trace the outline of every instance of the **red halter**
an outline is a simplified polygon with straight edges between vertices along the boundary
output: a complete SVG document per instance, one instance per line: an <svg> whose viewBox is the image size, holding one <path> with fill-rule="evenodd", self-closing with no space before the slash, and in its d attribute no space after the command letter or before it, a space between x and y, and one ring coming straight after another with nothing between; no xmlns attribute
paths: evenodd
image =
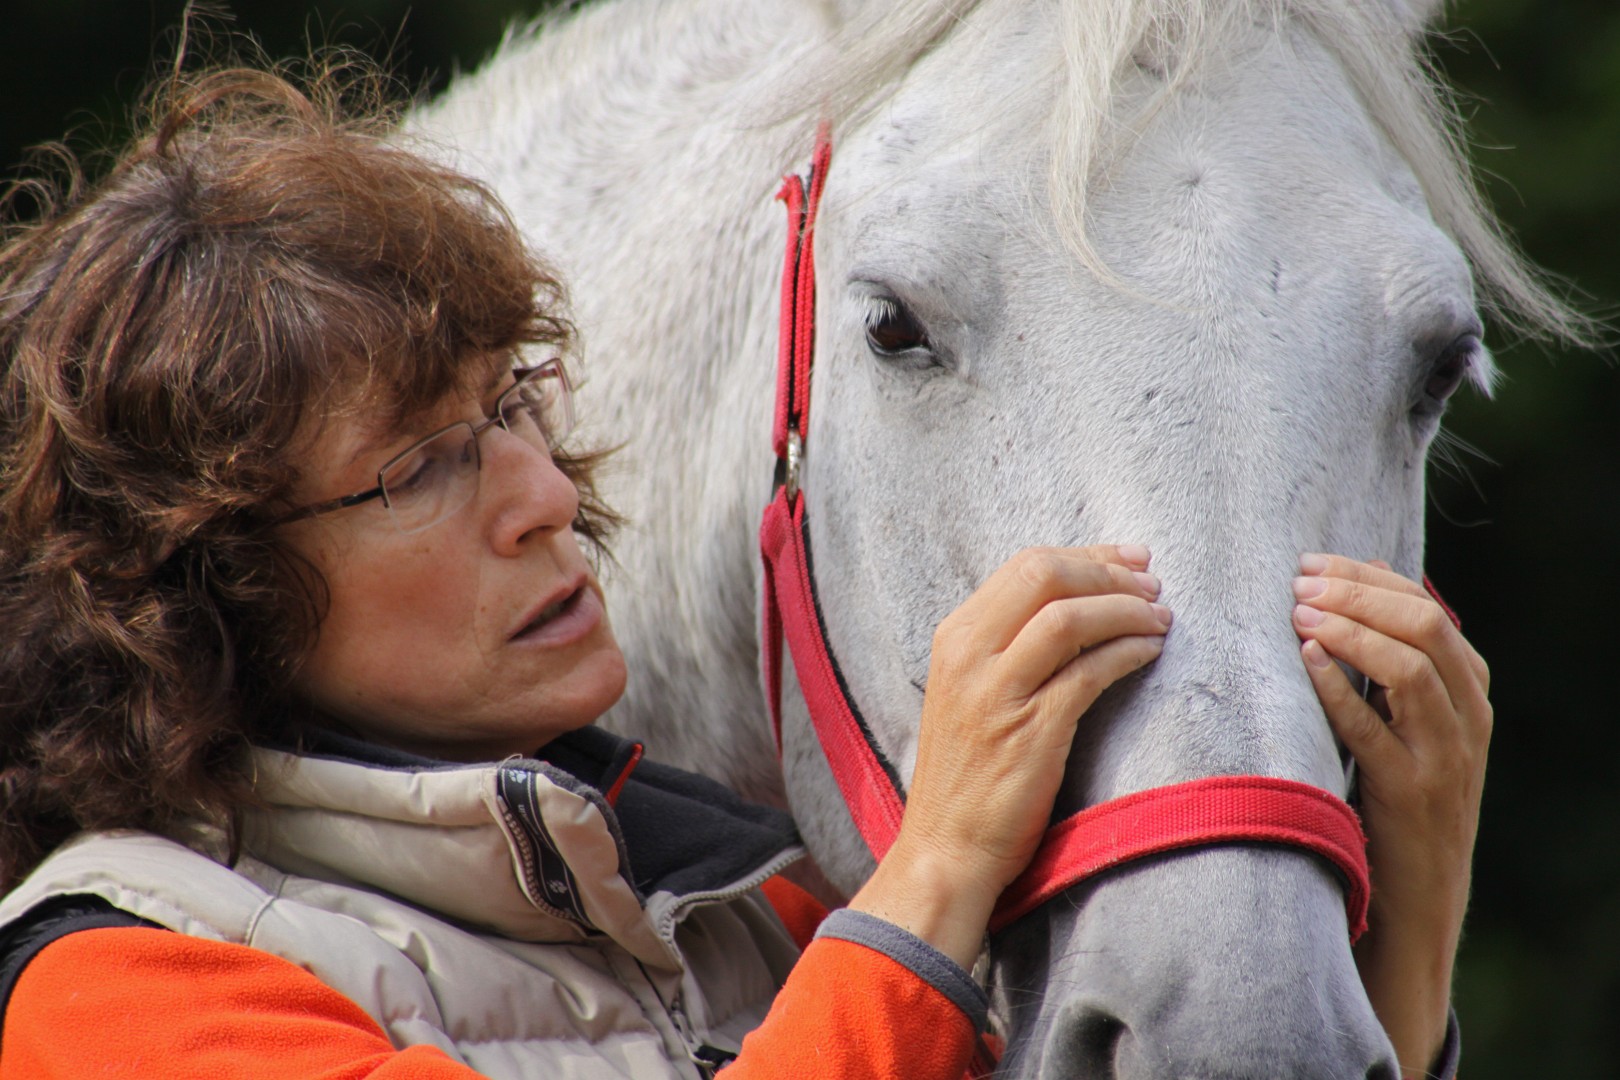
<svg viewBox="0 0 1620 1080"><path fill-rule="evenodd" d="M806 438L814 332L815 280L812 244L815 219L830 159L830 139L825 126L818 135L808 181L788 175L777 197L788 205L789 231L783 278L774 436L778 488L763 516L760 539L764 567L763 668L778 750L781 745L781 664L784 633L818 738L854 821L875 858L883 858L899 830L904 805L899 778L858 711L828 645L813 580L805 504L799 489L801 457ZM1221 843L1259 842L1299 847L1326 860L1343 876L1351 941L1364 932L1370 891L1363 833L1356 812L1330 792L1297 781L1259 776L1210 777L1131 794L1082 811L1050 827L1029 868L1002 894L990 926L997 931L1082 880L1134 860L1170 851Z"/></svg>

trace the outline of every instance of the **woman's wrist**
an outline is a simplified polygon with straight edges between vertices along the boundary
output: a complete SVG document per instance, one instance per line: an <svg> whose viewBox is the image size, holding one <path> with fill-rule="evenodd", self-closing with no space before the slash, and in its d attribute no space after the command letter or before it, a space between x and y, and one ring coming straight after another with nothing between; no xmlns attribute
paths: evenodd
<svg viewBox="0 0 1620 1080"><path fill-rule="evenodd" d="M848 906L893 924L924 941L966 969L972 968L982 950L984 935L998 895L986 888L980 879L963 868L960 861L908 844L903 833Z"/></svg>
<svg viewBox="0 0 1620 1080"><path fill-rule="evenodd" d="M1450 995L1455 949L1444 946L1444 934L1404 934L1392 928L1384 933L1381 941L1376 938L1382 928L1375 923L1356 950L1357 965L1374 1010L1395 1048L1403 1076L1424 1077L1444 1046L1450 1017Z"/></svg>

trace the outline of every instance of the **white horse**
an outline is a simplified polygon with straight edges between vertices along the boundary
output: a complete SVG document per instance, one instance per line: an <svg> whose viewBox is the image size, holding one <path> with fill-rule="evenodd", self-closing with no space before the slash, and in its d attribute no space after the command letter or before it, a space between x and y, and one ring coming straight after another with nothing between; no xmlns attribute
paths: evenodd
<svg viewBox="0 0 1620 1080"><path fill-rule="evenodd" d="M770 431L783 214L771 199L782 173L803 168L818 120L831 120L836 146L818 233L819 341L805 479L821 607L850 691L902 777L909 774L933 627L996 566L1026 544L1147 543L1178 623L1154 668L1108 694L1082 721L1059 811L1199 775L1255 772L1346 791L1341 758L1303 670L1289 616L1297 554L1314 549L1387 559L1408 576L1422 569L1425 455L1458 382L1488 387L1493 369L1479 342L1481 300L1537 329L1569 330L1572 317L1536 283L1481 209L1420 51L1434 0L820 0L618 0L511 37L491 62L413 118L413 127L492 180L530 236L570 277L588 354L583 410L604 441L628 441L606 494L632 518L608 595L635 677L612 722L668 759L790 806L828 879L851 892L872 867L832 781L789 671L783 761L777 762L759 685L757 520L772 488ZM1355 974L1340 884L1323 863L1295 851L1230 845L1137 865L1070 891L997 939L990 976L1012 1076L1395 1077L1392 1053Z"/></svg>

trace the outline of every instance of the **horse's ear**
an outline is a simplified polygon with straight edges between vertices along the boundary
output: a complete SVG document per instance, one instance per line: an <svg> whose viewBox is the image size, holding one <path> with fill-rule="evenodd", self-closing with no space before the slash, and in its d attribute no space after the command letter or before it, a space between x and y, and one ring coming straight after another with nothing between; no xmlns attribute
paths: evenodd
<svg viewBox="0 0 1620 1080"><path fill-rule="evenodd" d="M1397 19L1409 33L1418 34L1430 27L1440 16L1446 4L1446 0L1383 0L1393 11Z"/></svg>

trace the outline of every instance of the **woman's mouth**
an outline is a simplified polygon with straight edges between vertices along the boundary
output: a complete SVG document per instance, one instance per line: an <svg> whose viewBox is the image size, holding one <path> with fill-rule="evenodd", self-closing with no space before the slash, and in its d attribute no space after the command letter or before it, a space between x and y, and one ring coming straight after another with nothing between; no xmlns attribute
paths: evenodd
<svg viewBox="0 0 1620 1080"><path fill-rule="evenodd" d="M511 641L516 643L555 647L571 644L588 634L599 622L603 613L602 606L595 592L587 585L582 585L563 597L545 605L511 637Z"/></svg>

